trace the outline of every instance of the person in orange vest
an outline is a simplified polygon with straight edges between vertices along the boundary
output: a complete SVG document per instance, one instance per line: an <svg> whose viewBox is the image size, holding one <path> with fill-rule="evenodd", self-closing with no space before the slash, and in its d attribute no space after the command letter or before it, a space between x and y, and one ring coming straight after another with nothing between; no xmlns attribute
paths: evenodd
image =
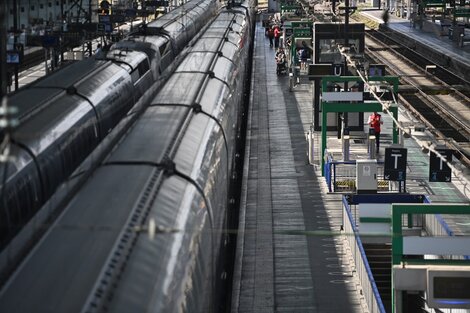
<svg viewBox="0 0 470 313"><path fill-rule="evenodd" d="M379 153L380 140L381 126L383 123L383 121L381 119L381 115L376 112L375 112L369 116L368 121L367 123L371 126L370 127L374 129L376 138L376 152Z"/></svg>

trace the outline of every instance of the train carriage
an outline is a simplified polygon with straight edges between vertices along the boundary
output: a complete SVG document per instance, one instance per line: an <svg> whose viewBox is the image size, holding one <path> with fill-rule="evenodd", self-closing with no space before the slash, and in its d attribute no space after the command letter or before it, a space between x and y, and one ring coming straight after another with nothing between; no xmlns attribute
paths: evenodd
<svg viewBox="0 0 470 313"><path fill-rule="evenodd" d="M0 291L0 310L20 312L102 312L220 312L225 275L225 258L228 220L233 173L236 156L242 144L241 124L250 63L252 35L252 6L245 4L241 6L224 9L192 48L163 88L83 186L70 200L61 215L22 263Z"/></svg>
<svg viewBox="0 0 470 313"><path fill-rule="evenodd" d="M40 209L57 189L83 161L126 115L131 109L134 113L142 110L155 95L164 80L174 68L176 57L196 34L213 16L217 8L217 3L213 0L194 0L174 10L168 14L150 23L134 34L112 47L105 56L101 55L76 63L46 77L11 96L8 104L19 109L20 126L12 132L12 150L8 162L0 164L0 169L4 176L0 190L2 199L0 206L0 248L4 247Z"/></svg>

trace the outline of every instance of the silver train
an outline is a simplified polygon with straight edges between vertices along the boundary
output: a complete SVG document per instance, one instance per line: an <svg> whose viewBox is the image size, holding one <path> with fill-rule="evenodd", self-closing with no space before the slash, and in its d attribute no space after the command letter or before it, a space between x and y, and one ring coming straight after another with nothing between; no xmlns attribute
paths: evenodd
<svg viewBox="0 0 470 313"><path fill-rule="evenodd" d="M60 216L6 282L0 292L0 311L7 312L222 312L220 305L226 272L224 254L227 247L227 226L234 179L235 164L243 144L243 118L251 65L251 50L253 35L253 9L250 3L244 2L233 7L222 9L218 16L208 27L146 110L133 124L88 180L70 200Z"/></svg>
<svg viewBox="0 0 470 313"><path fill-rule="evenodd" d="M97 56L74 64L46 78L11 96L8 104L19 108L20 126L12 132L11 161L0 164L0 249L8 242L40 208L77 167L131 109L135 112L146 106L155 95L159 87L174 69L173 64L178 55L203 26L216 14L217 2L213 0L193 0L150 23L124 40L114 45L106 55Z"/></svg>

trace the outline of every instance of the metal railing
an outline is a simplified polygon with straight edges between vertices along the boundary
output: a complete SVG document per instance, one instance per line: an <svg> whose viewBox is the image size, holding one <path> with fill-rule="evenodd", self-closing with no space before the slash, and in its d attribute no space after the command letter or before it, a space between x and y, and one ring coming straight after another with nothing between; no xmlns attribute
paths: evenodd
<svg viewBox="0 0 470 313"><path fill-rule="evenodd" d="M346 235L346 239L349 245L354 263L354 267L356 271L362 287L364 299L367 304L370 313L386 313L384 306L377 287L371 270L369 266L365 252L363 248L359 233L353 218L346 199L343 196L343 221L344 231Z"/></svg>
<svg viewBox="0 0 470 313"><path fill-rule="evenodd" d="M355 205L350 203L346 195L342 200L343 213L342 215L345 238L348 243L352 257L354 263L352 267L357 274L362 288L362 293L369 309L369 312L386 312L383 303L370 267L368 261L360 236L358 226L357 214ZM413 229L424 229L432 236L455 236L455 233L445 220L440 214L404 214L402 217L402 227ZM469 256L442 255L437 257L443 257L447 259L452 259L456 260L460 259L469 260ZM431 203L428 197L425 197L423 203Z"/></svg>
<svg viewBox="0 0 470 313"><path fill-rule="evenodd" d="M331 154L327 154L324 171L326 181L328 186L329 192L351 192L356 190L356 160L348 161L340 161L334 160ZM378 162L377 174L378 190L381 191L399 191L398 186L390 183L390 182L384 179L384 170L383 161Z"/></svg>
<svg viewBox="0 0 470 313"><path fill-rule="evenodd" d="M428 233L433 236L455 236L454 232L444 219L441 214L425 214L423 220L424 225L423 226ZM463 256L448 255L443 257L451 259L459 259L470 260L470 256L467 255ZM432 203L427 197L425 203Z"/></svg>

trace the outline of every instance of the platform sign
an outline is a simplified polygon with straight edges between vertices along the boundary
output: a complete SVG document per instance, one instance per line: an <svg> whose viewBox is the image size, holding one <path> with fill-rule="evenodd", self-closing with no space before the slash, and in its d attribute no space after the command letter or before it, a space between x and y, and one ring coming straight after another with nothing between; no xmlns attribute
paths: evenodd
<svg viewBox="0 0 470 313"><path fill-rule="evenodd" d="M100 33L112 33L113 30L112 25L113 24L107 23L98 23L97 26L97 31Z"/></svg>
<svg viewBox="0 0 470 313"><path fill-rule="evenodd" d="M20 62L20 55L19 51L14 51L15 50L11 51L7 51L6 58L6 63L9 64L19 64Z"/></svg>
<svg viewBox="0 0 470 313"><path fill-rule="evenodd" d="M407 152L407 148L386 148L385 151L384 174L384 179L392 181L406 181Z"/></svg>
<svg viewBox="0 0 470 313"><path fill-rule="evenodd" d="M312 36L312 32L311 27L296 27L298 28L293 28L293 33L294 37L299 38L308 38Z"/></svg>
<svg viewBox="0 0 470 313"><path fill-rule="evenodd" d="M98 23L97 26L97 31L101 33L104 33L105 31L105 25L107 24L102 23Z"/></svg>
<svg viewBox="0 0 470 313"><path fill-rule="evenodd" d="M430 182L451 182L451 170L449 166L440 158L433 152L431 150L430 154L429 179ZM437 152L444 156L448 162L452 162L452 150L448 149L437 149Z"/></svg>
<svg viewBox="0 0 470 313"><path fill-rule="evenodd" d="M322 78L325 76L341 76L343 69L344 65L342 64L335 64L329 63L331 64L309 64L308 72L309 80L314 80L318 78Z"/></svg>
<svg viewBox="0 0 470 313"><path fill-rule="evenodd" d="M336 76L342 76L343 74L344 65L342 64L332 64L333 68L333 75Z"/></svg>
<svg viewBox="0 0 470 313"><path fill-rule="evenodd" d="M99 23L107 24L111 23L111 19L110 15L99 15L98 18L99 19Z"/></svg>
<svg viewBox="0 0 470 313"><path fill-rule="evenodd" d="M309 64L308 71L309 80L312 80L324 77L325 76L330 76L334 73L332 64Z"/></svg>

